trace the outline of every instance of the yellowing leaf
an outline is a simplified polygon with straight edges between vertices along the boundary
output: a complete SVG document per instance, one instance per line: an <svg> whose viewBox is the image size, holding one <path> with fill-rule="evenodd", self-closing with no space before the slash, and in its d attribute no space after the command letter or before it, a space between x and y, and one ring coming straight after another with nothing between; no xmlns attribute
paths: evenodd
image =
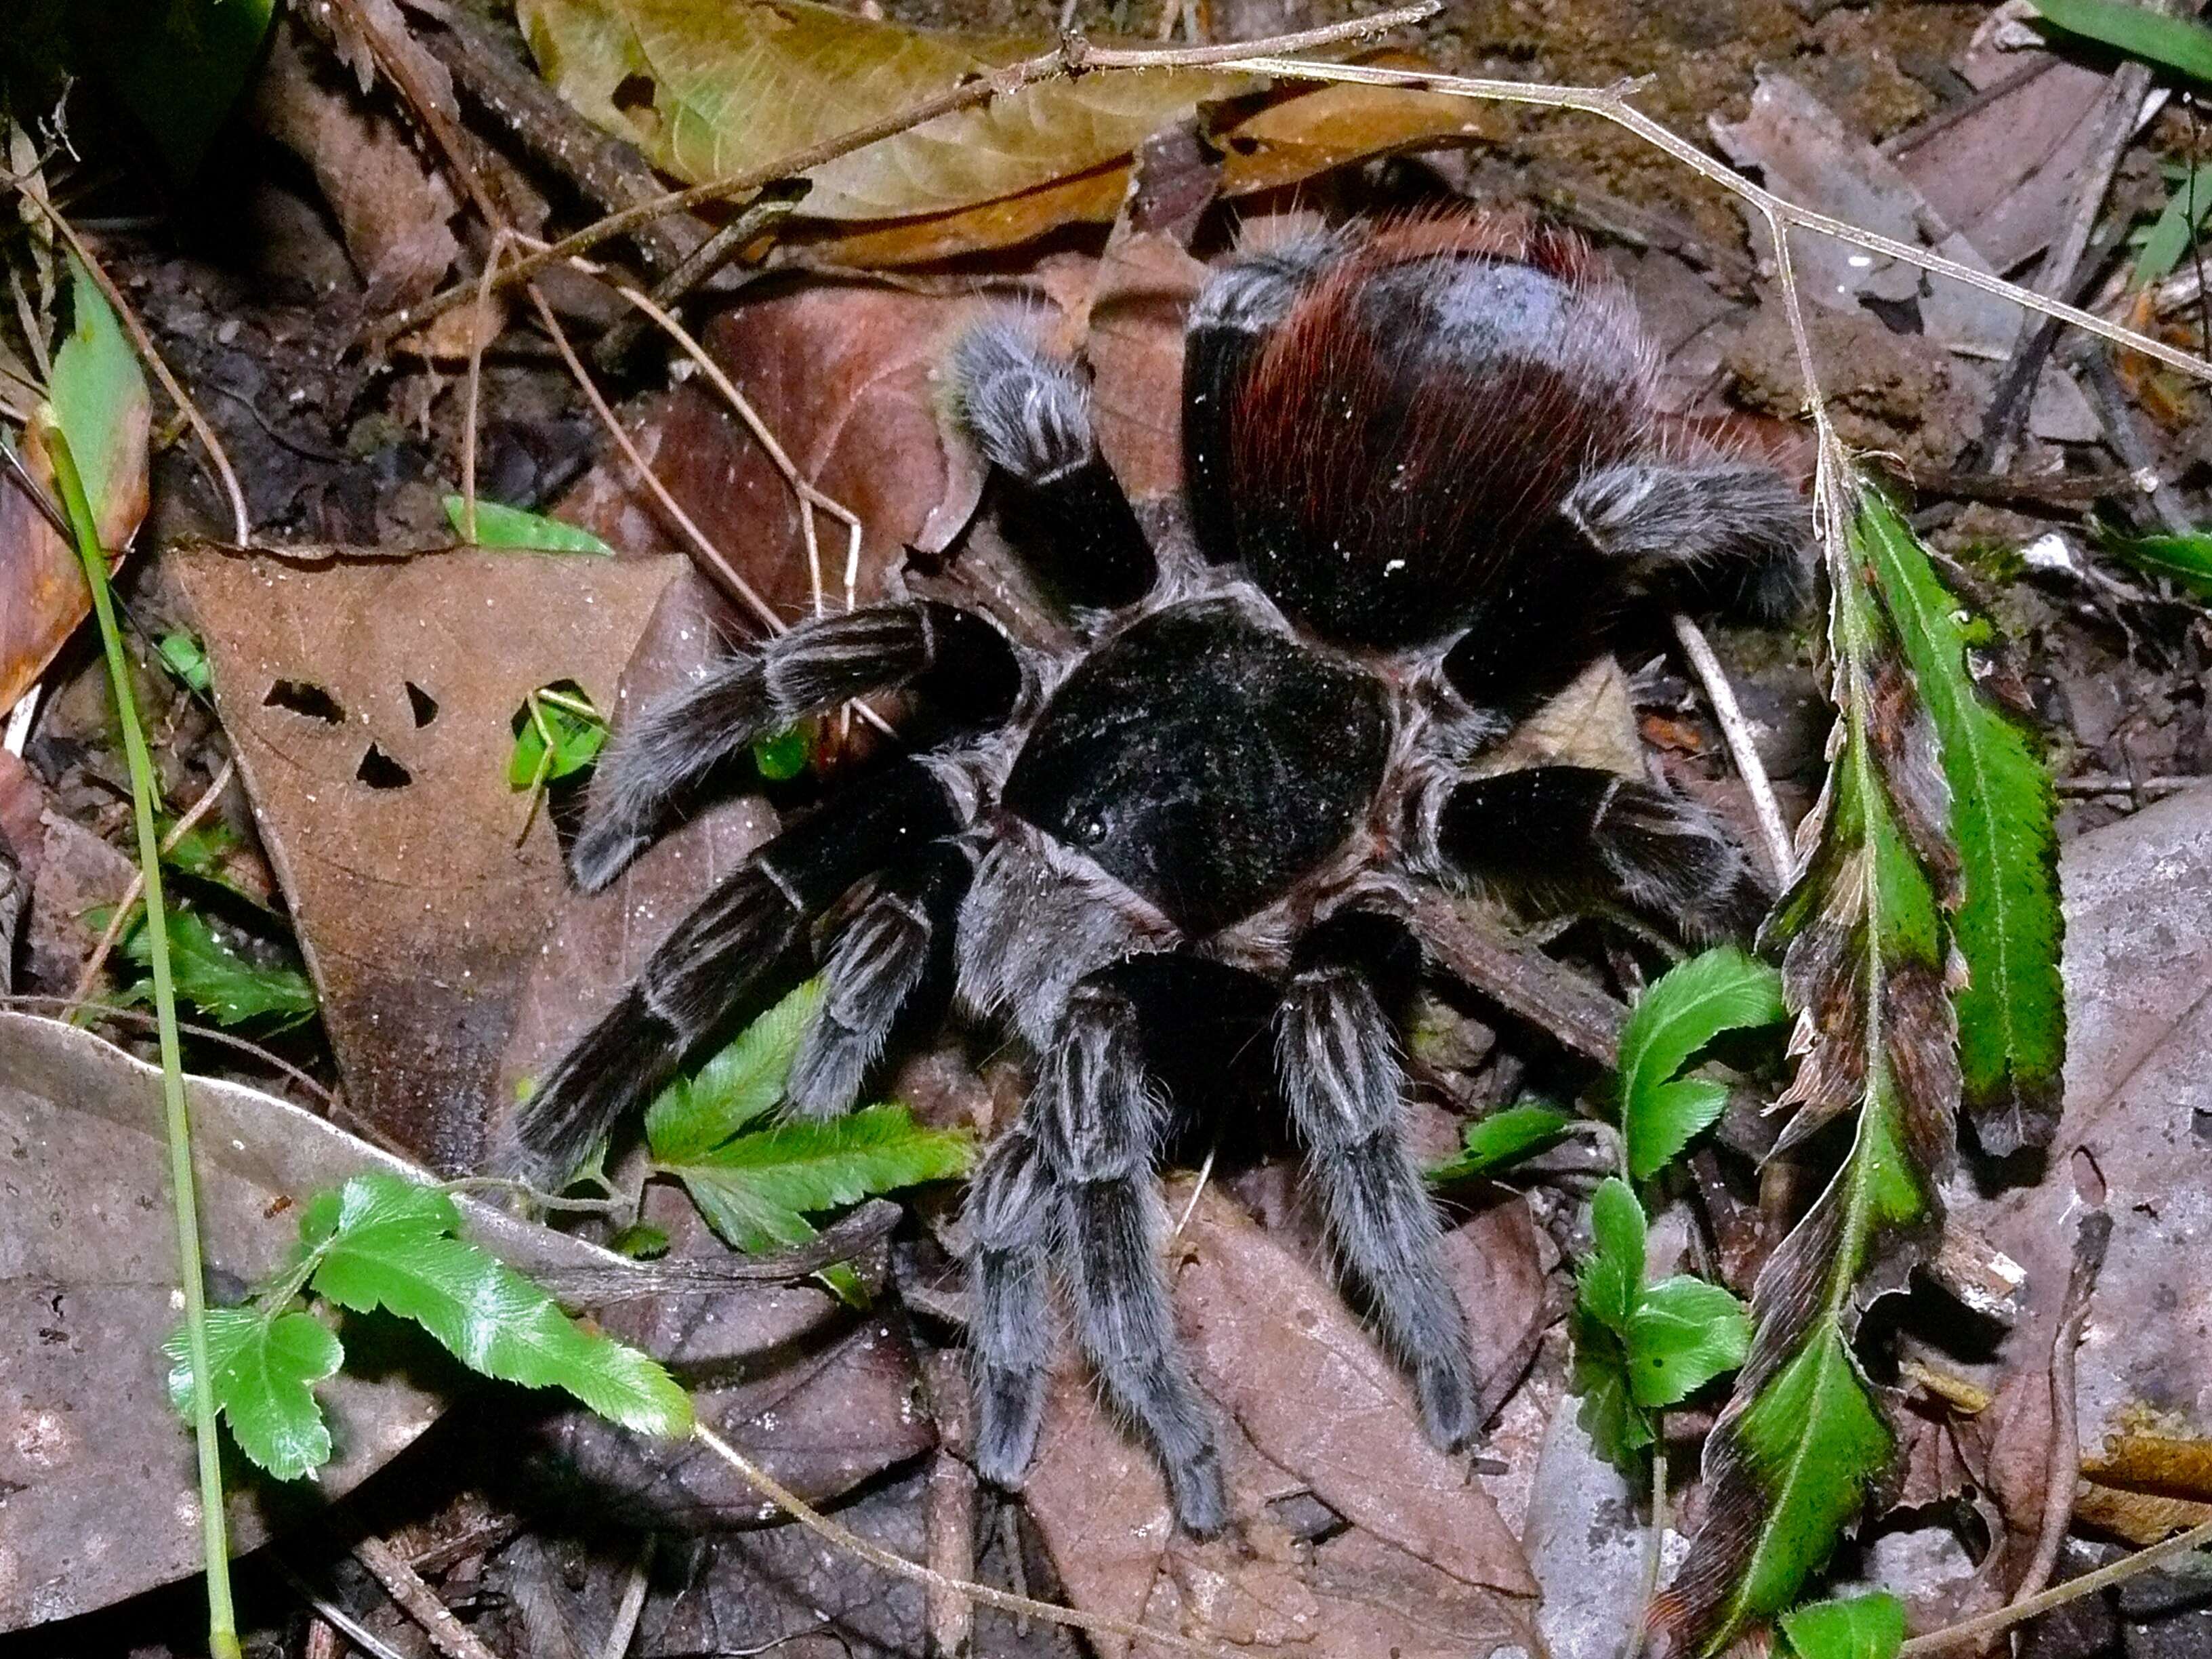
<svg viewBox="0 0 2212 1659"><path fill-rule="evenodd" d="M1038 40L969 38L907 28L798 0L715 4L707 0L523 0L517 13L544 76L586 115L636 142L657 164L686 180L702 180L751 168L865 125L1046 48ZM1187 69L1041 83L978 108L946 116L814 169L805 213L830 219L887 219L941 212L1017 194L1123 157L1157 128L1188 115L1200 103L1250 89L1250 79Z"/></svg>

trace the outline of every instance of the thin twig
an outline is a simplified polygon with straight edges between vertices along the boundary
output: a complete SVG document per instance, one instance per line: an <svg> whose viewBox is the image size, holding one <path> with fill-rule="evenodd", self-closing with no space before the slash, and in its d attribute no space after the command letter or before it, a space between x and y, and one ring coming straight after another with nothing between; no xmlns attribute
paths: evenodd
<svg viewBox="0 0 2212 1659"><path fill-rule="evenodd" d="M782 634L788 627L678 503L642 455L597 387L534 283L526 288L543 325L546 328L568 368L599 421L660 507L679 528L711 568L741 599L771 633Z"/></svg>
<svg viewBox="0 0 2212 1659"><path fill-rule="evenodd" d="M1653 1424L1652 1465L1650 1496L1650 1525L1642 1563L1635 1621L1631 1629L1640 1632L1645 1628L1658 1590L1668 1522L1668 1464L1664 1437L1661 1430L1664 1413L1655 1413Z"/></svg>
<svg viewBox="0 0 2212 1659"><path fill-rule="evenodd" d="M651 1582L651 1572L658 1536L650 1531L644 1534L626 1577L623 1595L606 1637L600 1648L600 1659L624 1659L634 1638Z"/></svg>
<svg viewBox="0 0 2212 1659"><path fill-rule="evenodd" d="M832 1520L781 1485L703 1423L694 1423L695 1438L728 1464L760 1492L805 1527L855 1557L939 1593L957 1595L1004 1612L1030 1616L1062 1626L1112 1635L1210 1659L1237 1659L1231 1649L1192 1641L1179 1635L1110 1615L1062 1607L980 1584L951 1579L863 1537Z"/></svg>
<svg viewBox="0 0 2212 1659"><path fill-rule="evenodd" d="M371 1536L360 1539L352 1551L389 1595L421 1626L431 1644L449 1659L500 1659L496 1654L459 1620L405 1559L380 1539Z"/></svg>
<svg viewBox="0 0 2212 1659"><path fill-rule="evenodd" d="M281 1557L274 1557L274 1564L277 1571L330 1626L374 1659L405 1659L404 1656L334 1601L315 1589Z"/></svg>
<svg viewBox="0 0 2212 1659"><path fill-rule="evenodd" d="M92 993L99 975L135 913L145 889L146 875L143 869L135 872L78 980L71 999L75 1004L92 1006ZM176 823L161 842L159 851L164 856L174 851L182 840L215 806L235 773L235 757L227 759L207 790Z"/></svg>
<svg viewBox="0 0 2212 1659"><path fill-rule="evenodd" d="M1687 615L1678 611L1670 617L1676 638L1702 684L1738 772L1749 793L1763 835L1771 869L1778 886L1787 884L1793 867L1790 838L1754 740L1728 676L1703 632Z"/></svg>
<svg viewBox="0 0 2212 1659"><path fill-rule="evenodd" d="M844 580L847 610L853 609L863 528L860 517L815 487L803 474L730 377L677 319L661 306L626 283L617 283L617 293L651 319L686 354L731 406L768 455L789 489L799 498L802 533L807 554L813 610L817 616L824 611L820 550L814 519L815 512L823 513L847 526L848 542Z"/></svg>
<svg viewBox="0 0 2212 1659"><path fill-rule="evenodd" d="M1943 1651L2010 1627L2044 1613L2139 1576L2181 1554L2212 1543L2212 1521L2207 1521L2167 1540L2011 1605L1907 1640L1899 1650L1898 1659L1921 1659L1921 1656Z"/></svg>
<svg viewBox="0 0 2212 1659"><path fill-rule="evenodd" d="M1049 52L975 78L910 106L770 161L613 213L511 266L501 284L526 281L539 270L668 214L750 193L940 118L1012 94L1036 82L1093 70L1166 69L1212 66L1248 52L1288 53L1363 41L1394 28L1425 21L1441 9L1441 0L1422 2L1339 24L1242 43L1162 50L1117 50L1095 47L1074 34ZM380 344L423 325L467 298L469 286L458 284L389 316L370 331L368 338Z"/></svg>
<svg viewBox="0 0 2212 1659"><path fill-rule="evenodd" d="M240 483L225 449L209 422L162 358L137 315L103 267L61 213L34 193L18 191L22 199L32 203L63 237L121 321L143 362L184 416L203 446L231 507L235 540L242 545L251 540L252 524Z"/></svg>
<svg viewBox="0 0 2212 1659"><path fill-rule="evenodd" d="M464 541L471 545L478 544L477 471L482 360L487 343L484 322L489 313L490 283L508 248L516 241L516 234L505 225L496 228L478 281L475 325L470 330L470 349L465 384L461 477L462 518L460 531Z"/></svg>

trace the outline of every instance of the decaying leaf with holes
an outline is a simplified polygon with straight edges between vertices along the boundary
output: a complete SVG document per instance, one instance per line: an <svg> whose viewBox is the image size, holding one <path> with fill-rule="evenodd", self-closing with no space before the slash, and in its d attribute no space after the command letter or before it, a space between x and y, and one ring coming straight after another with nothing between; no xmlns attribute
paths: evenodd
<svg viewBox="0 0 2212 1659"><path fill-rule="evenodd" d="M1708 1515L1673 1583L1653 1604L1646 1651L1668 1657L1715 1653L1747 1626L1772 1619L1796 1601L1891 1460L1897 1438L1853 1349L1862 1312L1871 1297L1898 1287L1940 1224L1939 1185L1954 1164L1960 1081L1952 994L1961 972L1949 915L1958 900L1959 867L1938 734L1882 601L1866 502L1838 502L1850 521L1845 544L1832 550L1828 641L1837 720L1826 788L1801 836L1813 838L1809 858L1768 926L1784 951L1784 998L1796 1017L1800 1067L1782 1103L1796 1109L1777 1152L1802 1146L1828 1124L1849 1123L1850 1146L1826 1189L1771 1256L1753 1289L1754 1336L1733 1397L1705 1443ZM1917 550L1889 545L1884 557L1918 557Z"/></svg>
<svg viewBox="0 0 2212 1659"><path fill-rule="evenodd" d="M199 548L176 557L176 574L206 646L219 713L234 742L263 838L291 908L353 1111L376 1133L448 1172L474 1167L481 1119L520 993L567 883L551 826L541 811L518 847L528 803L508 787L516 713L540 687L572 681L599 707L612 707L617 677L680 561L580 558L538 554L461 550L407 562L334 560L307 565Z"/></svg>

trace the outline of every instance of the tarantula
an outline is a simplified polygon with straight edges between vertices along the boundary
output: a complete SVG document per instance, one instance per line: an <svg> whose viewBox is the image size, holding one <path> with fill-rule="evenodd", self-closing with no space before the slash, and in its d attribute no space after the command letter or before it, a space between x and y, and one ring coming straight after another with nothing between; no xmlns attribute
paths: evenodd
<svg viewBox="0 0 2212 1659"><path fill-rule="evenodd" d="M1422 883L1484 884L1541 901L1599 896L1711 937L1748 922L1763 901L1737 847L1696 806L1650 784L1565 764L1478 775L1477 757L1595 658L1626 602L1660 587L1775 618L1802 599L1807 514L1796 489L1768 468L1680 440L1653 405L1650 354L1626 295L1577 239L1516 216L1464 212L1316 233L1219 264L1188 315L1182 413L1189 533L1151 546L1095 443L1085 378L1016 315L968 331L947 364L953 414L993 469L1002 521L1077 630L1072 652L1016 641L979 613L936 600L894 601L813 618L720 665L621 732L599 763L572 859L583 886L604 887L750 742L854 696L902 687L956 729L943 743L872 770L768 844L678 925L617 1006L562 1059L514 1119L503 1162L548 1187L768 983L828 912L850 917L826 944L824 999L791 1073L789 1109L805 1115L847 1110L932 963L946 962L968 1012L1009 1022L1037 1058L1027 1108L982 1162L969 1200L980 1468L1015 1486L1033 1455L1054 1340L1048 1269L1065 1279L1078 1339L1107 1398L1158 1454L1180 1522L1206 1534L1227 1521L1215 1431L1175 1340L1152 1167L1167 1124L1161 1035L1209 973L1255 991L1276 1078L1343 1267L1414 1386L1427 1432L1456 1449L1482 1428L1464 1315L1440 1267L1440 1223L1401 1131L1406 1089L1396 1023L1421 952L1405 918Z"/></svg>

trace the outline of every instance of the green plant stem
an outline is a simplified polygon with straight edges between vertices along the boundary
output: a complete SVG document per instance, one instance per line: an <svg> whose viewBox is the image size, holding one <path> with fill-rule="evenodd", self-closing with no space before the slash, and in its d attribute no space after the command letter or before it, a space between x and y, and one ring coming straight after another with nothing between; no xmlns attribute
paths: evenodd
<svg viewBox="0 0 2212 1659"><path fill-rule="evenodd" d="M240 1654L229 1576L229 1556L215 1403L206 1340L206 1304L193 1167L170 961L155 805L155 779L109 590L106 556L79 471L64 433L49 420L40 431L72 528L106 654L132 790L154 989L179 1261L193 1382L192 1401L209 1607L209 1641L213 1659L238 1659Z"/></svg>

